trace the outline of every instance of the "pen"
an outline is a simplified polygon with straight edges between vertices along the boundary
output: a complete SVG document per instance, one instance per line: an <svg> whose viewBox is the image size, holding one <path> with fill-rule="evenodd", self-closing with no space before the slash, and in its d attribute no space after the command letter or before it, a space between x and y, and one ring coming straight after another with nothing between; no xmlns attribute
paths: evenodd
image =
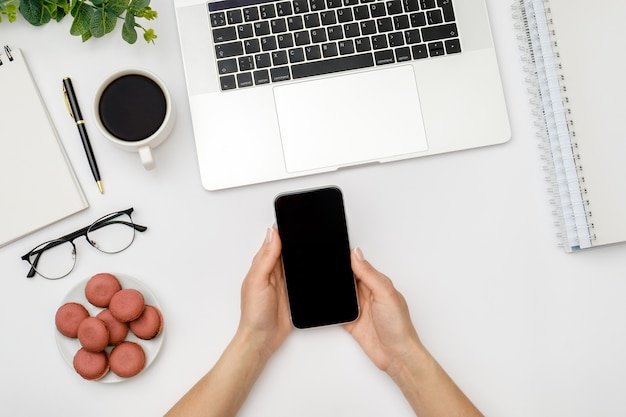
<svg viewBox="0 0 626 417"><path fill-rule="evenodd" d="M71 117L75 120L83 145L91 170L99 190L103 194L103 185L101 180L99 171L87 132L73 87L71 80L68 76L63 79L63 90L67 107Z"/></svg>

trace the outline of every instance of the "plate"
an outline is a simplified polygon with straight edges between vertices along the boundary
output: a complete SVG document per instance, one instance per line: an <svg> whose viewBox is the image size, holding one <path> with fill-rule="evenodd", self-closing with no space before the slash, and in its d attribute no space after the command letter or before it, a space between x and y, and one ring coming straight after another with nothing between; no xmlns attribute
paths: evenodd
<svg viewBox="0 0 626 417"><path fill-rule="evenodd" d="M140 291L143 295L145 300L145 304L154 306L162 310L156 298L147 285L137 279L125 274L111 272L119 281L123 289L127 289L131 288ZM128 334L125 340L137 343L142 346L146 355L146 362L144 368L138 375L147 369L157 356L163 342L163 330L156 338L149 340L143 340L138 338L129 330ZM84 294L85 286L91 277L74 286L60 303L59 307L68 302L76 302L82 304L87 310L91 316L95 316L104 309L95 306L88 302ZM76 339L67 337L63 335L55 328L55 335L57 345L62 357L74 372L73 359L75 354L81 347L80 342ZM97 381L103 383L116 383L131 379L118 376L113 371L109 371L103 378ZM105 351L109 354L114 347L108 346Z"/></svg>

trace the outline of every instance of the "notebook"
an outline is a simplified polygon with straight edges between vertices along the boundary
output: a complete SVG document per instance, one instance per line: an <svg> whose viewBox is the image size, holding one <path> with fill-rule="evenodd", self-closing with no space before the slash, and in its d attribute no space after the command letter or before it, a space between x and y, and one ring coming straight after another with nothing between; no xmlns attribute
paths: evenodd
<svg viewBox="0 0 626 417"><path fill-rule="evenodd" d="M389 162L506 142L510 137L509 123L485 0L274 0L174 0L201 179L205 189L215 190L330 171L358 165Z"/></svg>
<svg viewBox="0 0 626 417"><path fill-rule="evenodd" d="M525 62L531 84L532 100L536 107L537 126L543 149L563 246L567 252L603 245L626 241L626 146L623 124L624 112L619 98L626 94L626 81L623 75L624 59L621 28L626 10L626 2L604 2L601 13L591 12L586 2L566 0L516 0L514 7L525 55Z"/></svg>
<svg viewBox="0 0 626 417"><path fill-rule="evenodd" d="M11 49L5 46L0 52L0 190L2 201L0 207L0 247L25 235L88 207L87 201L77 180L23 56L19 49ZM59 97L61 97L61 83L59 79ZM61 98L58 105L63 105Z"/></svg>

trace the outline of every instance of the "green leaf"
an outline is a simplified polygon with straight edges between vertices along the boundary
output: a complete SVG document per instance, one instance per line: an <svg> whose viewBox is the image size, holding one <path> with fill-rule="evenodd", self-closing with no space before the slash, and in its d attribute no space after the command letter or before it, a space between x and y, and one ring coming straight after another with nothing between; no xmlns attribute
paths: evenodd
<svg viewBox="0 0 626 417"><path fill-rule="evenodd" d="M157 39L157 35L155 33L153 29L149 29L145 31L143 36L146 42L150 43L154 43L154 40Z"/></svg>
<svg viewBox="0 0 626 417"><path fill-rule="evenodd" d="M97 9L94 13L91 20L90 27L91 34L96 38L102 37L106 34L111 32L115 28L117 21L117 15L106 11L107 10Z"/></svg>
<svg viewBox="0 0 626 417"><path fill-rule="evenodd" d="M6 15L9 21L10 22L14 22L17 16L17 12L20 4L20 0L0 0L0 23L2 20L1 15Z"/></svg>
<svg viewBox="0 0 626 417"><path fill-rule="evenodd" d="M87 33L90 33L91 27L91 22L94 12L95 12L93 8L82 3L74 10L74 20L70 29L70 34L76 36L81 36Z"/></svg>
<svg viewBox="0 0 626 417"><path fill-rule="evenodd" d="M128 9L130 0L109 0L107 4L106 5L107 8L113 11L119 16L125 11Z"/></svg>
<svg viewBox="0 0 626 417"><path fill-rule="evenodd" d="M20 12L26 20L30 23L35 26L40 26L47 23L51 20L51 15L48 9L43 6L42 0L21 0L19 8Z"/></svg>
<svg viewBox="0 0 626 417"><path fill-rule="evenodd" d="M137 34L135 26L136 24L134 15L130 13L126 13L124 24L122 30L122 37L127 43L132 44L136 43L137 38Z"/></svg>

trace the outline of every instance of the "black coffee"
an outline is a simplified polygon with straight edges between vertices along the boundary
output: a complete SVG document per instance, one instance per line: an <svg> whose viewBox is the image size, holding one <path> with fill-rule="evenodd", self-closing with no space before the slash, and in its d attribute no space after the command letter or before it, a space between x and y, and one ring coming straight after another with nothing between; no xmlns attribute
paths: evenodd
<svg viewBox="0 0 626 417"><path fill-rule="evenodd" d="M165 118L166 112L166 99L164 93L156 82L142 75L130 74L113 80L104 90L99 101L99 116L103 125L112 135L121 140L134 142L148 138L160 128Z"/></svg>

